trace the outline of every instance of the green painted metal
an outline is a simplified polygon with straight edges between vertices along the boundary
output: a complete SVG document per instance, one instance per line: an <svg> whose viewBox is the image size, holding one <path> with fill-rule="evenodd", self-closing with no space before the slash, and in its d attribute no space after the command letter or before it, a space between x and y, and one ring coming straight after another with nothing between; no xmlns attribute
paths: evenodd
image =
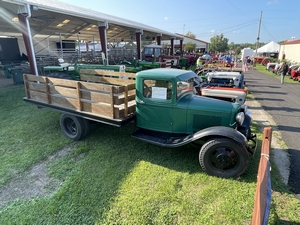
<svg viewBox="0 0 300 225"><path fill-rule="evenodd" d="M187 69L187 58L181 57L180 58L179 63L179 67L182 68Z"/></svg>
<svg viewBox="0 0 300 225"><path fill-rule="evenodd" d="M76 80L80 80L80 70L83 69L96 69L109 71L124 72L125 72L125 67L122 65L108 65L90 64L71 64L66 67L56 66L48 66L44 67L44 71L46 72L57 71L61 71L65 72L72 77L72 79Z"/></svg>
<svg viewBox="0 0 300 225"><path fill-rule="evenodd" d="M161 68L157 69L147 70L137 73L136 78L136 118L137 126L145 129L170 133L187 134L191 134L203 129L213 126L222 126L236 128L235 118L241 107L239 104L198 96L194 94L193 90L189 91L177 96L178 87L177 87L178 83L184 82L197 76L193 71L174 69ZM172 82L172 95L171 99L162 99L145 97L143 93L145 80L156 80Z"/></svg>

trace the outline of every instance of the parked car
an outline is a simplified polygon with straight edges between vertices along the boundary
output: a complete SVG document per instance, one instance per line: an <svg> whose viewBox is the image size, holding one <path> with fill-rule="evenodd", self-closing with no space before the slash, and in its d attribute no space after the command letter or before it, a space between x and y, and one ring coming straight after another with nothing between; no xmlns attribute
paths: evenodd
<svg viewBox="0 0 300 225"><path fill-rule="evenodd" d="M203 83L200 89L200 95L204 96L237 103L242 104L244 103L247 95L247 90L244 89L245 83L244 79L244 75L240 72L233 72L224 71L220 72L211 72L206 74L206 79L207 81Z"/></svg>

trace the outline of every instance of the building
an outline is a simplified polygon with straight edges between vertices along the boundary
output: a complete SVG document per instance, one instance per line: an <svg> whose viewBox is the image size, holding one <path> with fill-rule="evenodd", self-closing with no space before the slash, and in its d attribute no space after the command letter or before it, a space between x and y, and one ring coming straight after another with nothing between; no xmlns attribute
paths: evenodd
<svg viewBox="0 0 300 225"><path fill-rule="evenodd" d="M288 41L280 45L279 54L278 59L280 60L285 59L293 63L300 63L300 39L296 40L290 41Z"/></svg>

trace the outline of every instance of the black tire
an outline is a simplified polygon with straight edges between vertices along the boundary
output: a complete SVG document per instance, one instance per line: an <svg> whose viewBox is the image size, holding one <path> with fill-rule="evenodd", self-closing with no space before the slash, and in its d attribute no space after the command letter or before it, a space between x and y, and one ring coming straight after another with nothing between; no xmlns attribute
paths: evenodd
<svg viewBox="0 0 300 225"><path fill-rule="evenodd" d="M70 77L67 73L59 71L54 71L56 72L52 72L47 76L50 77L55 78L66 79L70 80L72 79L71 76Z"/></svg>
<svg viewBox="0 0 300 225"><path fill-rule="evenodd" d="M218 138L216 139L212 139L206 142L201 148L199 154L199 161L202 168L207 174L219 177L227 178L232 177L237 177L244 173L248 166L249 162L249 156L247 150L242 146L238 143L230 139L226 138Z"/></svg>
<svg viewBox="0 0 300 225"><path fill-rule="evenodd" d="M90 121L86 119L83 119L84 127L85 128L84 135L83 137L87 136L89 134L90 130Z"/></svg>
<svg viewBox="0 0 300 225"><path fill-rule="evenodd" d="M62 114L60 117L60 125L61 129L64 134L64 135L73 140L79 140L83 138L87 133L86 125L84 119L79 117L74 116L69 114Z"/></svg>

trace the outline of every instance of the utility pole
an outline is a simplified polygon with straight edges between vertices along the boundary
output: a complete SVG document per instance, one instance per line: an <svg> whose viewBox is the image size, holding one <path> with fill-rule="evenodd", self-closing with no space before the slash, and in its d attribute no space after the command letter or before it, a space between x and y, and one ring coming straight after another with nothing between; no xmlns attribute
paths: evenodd
<svg viewBox="0 0 300 225"><path fill-rule="evenodd" d="M258 31L258 35L256 45L256 49L255 56L257 56L257 52L260 36L260 32L262 17L262 10L260 13L260 18Z"/></svg>

